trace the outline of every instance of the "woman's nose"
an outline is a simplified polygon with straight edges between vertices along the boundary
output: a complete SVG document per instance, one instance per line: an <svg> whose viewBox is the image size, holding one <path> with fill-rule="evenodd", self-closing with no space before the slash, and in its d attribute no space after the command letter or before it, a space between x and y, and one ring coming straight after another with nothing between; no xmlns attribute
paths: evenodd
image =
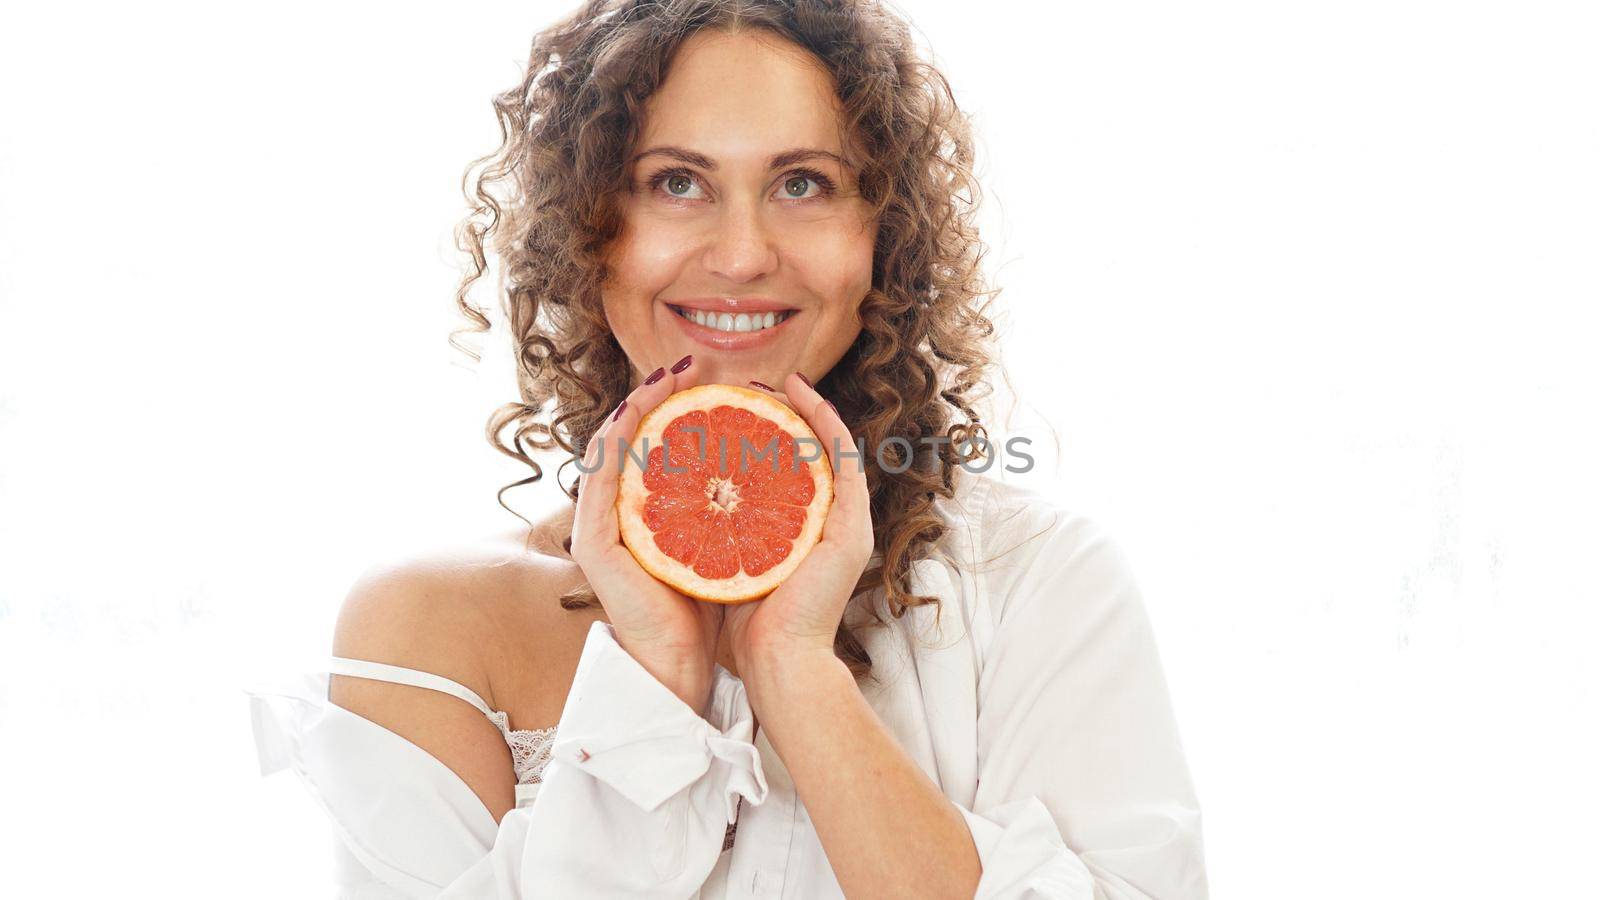
<svg viewBox="0 0 1600 900"><path fill-rule="evenodd" d="M775 237L764 221L758 203L731 203L724 206L705 256L705 265L710 273L734 282L746 282L774 271L777 264L778 255Z"/></svg>

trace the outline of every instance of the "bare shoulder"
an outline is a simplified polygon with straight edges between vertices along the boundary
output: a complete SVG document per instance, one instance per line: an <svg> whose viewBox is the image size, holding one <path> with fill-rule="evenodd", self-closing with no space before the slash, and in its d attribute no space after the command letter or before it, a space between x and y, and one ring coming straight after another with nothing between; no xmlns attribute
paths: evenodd
<svg viewBox="0 0 1600 900"><path fill-rule="evenodd" d="M570 656L574 672L577 658L571 644L595 615L561 609L556 598L583 577L575 565L531 541L526 528L451 546L404 554L369 567L352 585L338 615L333 638L333 655L390 664L437 674L475 691L492 709L508 712L512 728L531 728L554 724L571 681L556 681ZM335 675L330 680L329 701L400 735L441 761L471 787L498 821L513 804L515 779L508 748L496 725L472 705L445 693L372 679Z"/></svg>
<svg viewBox="0 0 1600 900"><path fill-rule="evenodd" d="M542 609L556 602L566 574L558 560L523 547L512 534L500 534L453 546L409 552L373 565L358 577L347 593L336 623L333 652L337 655L414 667L423 662L444 664L450 670L435 672L472 687L488 700L493 696L493 671L507 651L528 652L527 642L539 636L523 629L536 624Z"/></svg>

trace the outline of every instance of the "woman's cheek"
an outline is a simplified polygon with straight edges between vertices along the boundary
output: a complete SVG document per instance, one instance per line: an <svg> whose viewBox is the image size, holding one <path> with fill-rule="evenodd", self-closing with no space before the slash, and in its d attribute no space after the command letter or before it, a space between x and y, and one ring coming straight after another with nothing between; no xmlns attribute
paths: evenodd
<svg viewBox="0 0 1600 900"><path fill-rule="evenodd" d="M622 294L653 296L672 283L689 249L686 239L665 228L634 232L639 236L625 240L612 257L615 283Z"/></svg>
<svg viewBox="0 0 1600 900"><path fill-rule="evenodd" d="M839 299L847 310L853 310L871 287L874 252L875 234L854 227L836 234L828 247L819 249L818 256L827 260L826 266L820 270L834 280L827 291L830 297Z"/></svg>
<svg viewBox="0 0 1600 900"><path fill-rule="evenodd" d="M821 271L831 272L847 279L857 277L862 270L870 274L875 236L872 230L863 228L852 218L841 216L823 223L815 223L812 227L794 230L791 236L791 247L803 253L805 259L820 264L817 268Z"/></svg>

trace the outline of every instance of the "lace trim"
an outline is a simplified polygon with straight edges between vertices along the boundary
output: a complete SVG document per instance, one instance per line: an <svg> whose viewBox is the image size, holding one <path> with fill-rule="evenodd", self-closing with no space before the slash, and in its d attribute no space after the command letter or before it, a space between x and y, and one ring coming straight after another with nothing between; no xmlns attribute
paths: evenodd
<svg viewBox="0 0 1600 900"><path fill-rule="evenodd" d="M519 784L532 784L539 783L542 772L550 760L556 729L555 725L545 729L527 730L510 730L508 714L502 710L488 714L488 718L500 729L512 752L514 769Z"/></svg>
<svg viewBox="0 0 1600 900"><path fill-rule="evenodd" d="M488 718L500 729L512 753L514 770L519 784L536 784L540 782L542 774L552 757L553 744L557 727L531 730L514 730L509 727L509 715L503 711L496 711L488 714ZM733 847L737 825L737 820L726 828L722 850L727 851ZM742 796L738 807L742 811Z"/></svg>

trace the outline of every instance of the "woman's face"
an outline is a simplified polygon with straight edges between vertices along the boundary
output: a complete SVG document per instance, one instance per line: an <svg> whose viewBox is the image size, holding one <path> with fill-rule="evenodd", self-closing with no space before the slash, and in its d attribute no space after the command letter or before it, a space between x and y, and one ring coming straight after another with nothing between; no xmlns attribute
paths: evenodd
<svg viewBox="0 0 1600 900"><path fill-rule="evenodd" d="M643 110L641 136L627 163L630 188L623 200L623 230L607 251L613 273L601 293L610 327L633 364L635 379L692 353L702 383L746 384L751 379L778 386L791 370L817 381L843 356L861 329L856 309L870 287L876 226L846 164L842 116L828 74L803 50L768 34L700 32L681 45L664 82ZM701 317L700 323L685 318L680 309Z"/></svg>

